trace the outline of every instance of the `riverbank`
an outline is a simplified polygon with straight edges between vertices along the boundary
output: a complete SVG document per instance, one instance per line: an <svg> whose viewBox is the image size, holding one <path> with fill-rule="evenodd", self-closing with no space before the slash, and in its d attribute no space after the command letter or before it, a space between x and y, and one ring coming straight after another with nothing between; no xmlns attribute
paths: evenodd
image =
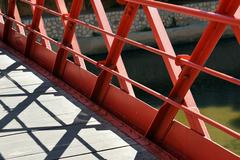
<svg viewBox="0 0 240 160"><path fill-rule="evenodd" d="M171 82L167 73L166 68L160 56L149 52L144 50L139 49L137 50L125 51L121 54L128 73L131 78L143 84L157 89L166 88L167 86L171 86ZM239 78L240 65L239 61L240 57L240 48L235 38L224 38L218 43L206 65L211 68L221 72L226 73ZM174 45L175 52L178 53L191 54L193 49L196 45L196 41L190 43L178 44ZM102 54L89 54L88 56L98 61L104 60L106 56L106 52ZM209 76L205 74L201 74L200 80L207 81L209 80ZM98 70L91 65L87 65L88 69L92 71L97 74Z"/></svg>
<svg viewBox="0 0 240 160"><path fill-rule="evenodd" d="M158 11L163 23L166 28L174 28L188 25L204 21L193 17L181 14L166 11L162 10L158 10ZM46 29L48 36L52 38L57 40L61 40L63 35L64 29L61 18L48 14L43 14L43 18ZM144 12L140 7L134 19L134 23L133 23L130 31L131 33L151 30L148 21ZM122 15L125 9L121 8L115 10L106 12L107 19L114 33L116 33ZM218 1L207 1L202 2L193 3L185 4L181 5L183 6L198 9L206 11L213 12L216 10L216 6L218 5ZM79 39L89 37L94 37L99 34L95 31L83 26L78 25L76 29L76 34ZM96 15L92 12L93 13L80 13L79 19L87 23L97 26L99 26L96 19ZM21 15L22 20L23 24L31 24L31 20L32 14L28 15L30 16L25 16ZM30 8L25 7L18 5L19 8L23 7L24 9L19 11L21 14L25 11L31 12Z"/></svg>
<svg viewBox="0 0 240 160"><path fill-rule="evenodd" d="M196 42L200 37L207 25L207 23L203 22L197 22L192 24L184 26L171 28L167 28L166 30L167 32L172 45L177 45L191 43ZM81 47L82 52L87 55L91 55L102 54L107 52L106 46L102 37L100 36L96 36L94 37L82 37L78 38L79 43ZM152 46L156 46L156 42L153 36L153 35L152 31L143 31L141 32L131 32L128 37L134 40L144 44ZM229 38L234 37L234 35L231 28L229 27L228 27L225 32L223 38ZM127 51L136 50L136 47L129 45L124 46L124 51Z"/></svg>

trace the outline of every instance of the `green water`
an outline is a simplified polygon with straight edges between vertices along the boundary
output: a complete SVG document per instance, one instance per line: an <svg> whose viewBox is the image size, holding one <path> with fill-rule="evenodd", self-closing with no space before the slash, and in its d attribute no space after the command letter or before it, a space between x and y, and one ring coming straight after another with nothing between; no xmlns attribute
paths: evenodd
<svg viewBox="0 0 240 160"><path fill-rule="evenodd" d="M212 77L201 73L194 83L191 89L192 93L201 113L218 122L240 133L240 87ZM142 50L136 50L132 51L127 51L122 54L123 59L128 72L129 77L159 92L166 96L168 95L172 87L170 80L163 63L160 57ZM226 73L235 77L240 78L239 70L240 72L240 48L235 39L231 38L232 39L224 39L220 41L207 63L207 66L213 69ZM207 125L208 130L212 139L219 144L232 151L240 155L240 141L227 135L215 128ZM138 89L134 88L135 91L138 98L151 105L157 108L161 107L162 101ZM191 53L196 44L192 43L193 44L181 44L173 47L177 53ZM184 113L180 112L176 118L185 124L187 124ZM96 55L91 57L92 58L98 60L103 60L107 55ZM98 73L94 67L88 66L89 69L95 73Z"/></svg>
<svg viewBox="0 0 240 160"><path fill-rule="evenodd" d="M191 90L195 100L201 113L206 116L218 122L239 133L240 133L240 87L233 85L227 83L221 80L215 79L209 79L204 81L200 79L194 84ZM222 146L239 155L240 155L240 141L230 136L210 125L206 124L208 130L210 135L211 139L216 142ZM176 119L184 124L188 125L185 114L180 110L176 117ZM158 108L162 103L151 98L146 100L151 104Z"/></svg>
<svg viewBox="0 0 240 160"><path fill-rule="evenodd" d="M238 132L240 132L240 117L239 113L232 109L232 106L206 106L208 107L200 108L200 111L202 114L207 116L234 130ZM207 124L207 128L210 135L211 139L224 147L230 150L239 155L240 155L240 141L235 139L219 130ZM177 115L176 119L181 122L187 125L188 124L186 119L185 116L181 110Z"/></svg>
<svg viewBox="0 0 240 160"><path fill-rule="evenodd" d="M200 78L197 78L191 89L193 95L199 109L202 114L222 124L239 133L240 133L240 87L219 79L205 74L200 74ZM239 55L240 48L235 39L223 39L218 45L213 54L208 61L207 66L217 70L221 71L237 78L240 78L240 73L239 75L240 67ZM206 125L212 140L235 153L240 155L240 141L207 124ZM155 90L167 96L171 90L172 86L164 86L168 83L165 81L161 82L161 78L159 81L150 87ZM151 96L140 91L138 91L139 98L157 108L161 106L162 102ZM191 52L196 44L185 44L181 45L175 46L175 51L178 53L184 53L185 50L187 54ZM176 117L177 120L187 125L188 125L185 115L181 110Z"/></svg>

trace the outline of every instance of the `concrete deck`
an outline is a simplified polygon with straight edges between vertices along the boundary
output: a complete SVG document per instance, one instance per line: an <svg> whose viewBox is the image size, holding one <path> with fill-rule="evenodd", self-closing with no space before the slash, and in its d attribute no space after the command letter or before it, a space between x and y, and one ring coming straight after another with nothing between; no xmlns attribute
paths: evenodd
<svg viewBox="0 0 240 160"><path fill-rule="evenodd" d="M88 109L72 97L43 77L22 64L14 57L2 49L0 49L0 159L35 159L82 159L125 159L158 159L133 140L121 132L116 128Z"/></svg>

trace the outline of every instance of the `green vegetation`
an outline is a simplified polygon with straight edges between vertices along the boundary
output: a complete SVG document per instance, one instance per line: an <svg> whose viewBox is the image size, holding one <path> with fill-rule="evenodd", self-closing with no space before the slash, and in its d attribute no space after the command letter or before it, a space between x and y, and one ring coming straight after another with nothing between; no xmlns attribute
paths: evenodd
<svg viewBox="0 0 240 160"><path fill-rule="evenodd" d="M219 107L213 106L209 106L207 107L201 108L200 110L202 114L207 116L212 119L238 132L240 132L240 116L239 111L237 111L231 106L217 106ZM207 127L211 137L211 139L224 147L230 150L239 155L240 155L240 141L234 138L211 126L207 124ZM182 111L180 111L177 115L177 120L187 125L187 121Z"/></svg>

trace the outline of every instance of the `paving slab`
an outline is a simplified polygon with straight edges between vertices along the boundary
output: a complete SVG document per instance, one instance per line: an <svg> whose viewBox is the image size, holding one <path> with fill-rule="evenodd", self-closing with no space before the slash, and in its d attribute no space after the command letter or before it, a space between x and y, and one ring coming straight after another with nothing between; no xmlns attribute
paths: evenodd
<svg viewBox="0 0 240 160"><path fill-rule="evenodd" d="M43 77L21 63L13 56L6 51L0 48L0 159L16 159L20 160L31 159L82 159L80 160L90 159L157 159L155 156L126 135L122 133L108 122L91 111L85 106Z"/></svg>

